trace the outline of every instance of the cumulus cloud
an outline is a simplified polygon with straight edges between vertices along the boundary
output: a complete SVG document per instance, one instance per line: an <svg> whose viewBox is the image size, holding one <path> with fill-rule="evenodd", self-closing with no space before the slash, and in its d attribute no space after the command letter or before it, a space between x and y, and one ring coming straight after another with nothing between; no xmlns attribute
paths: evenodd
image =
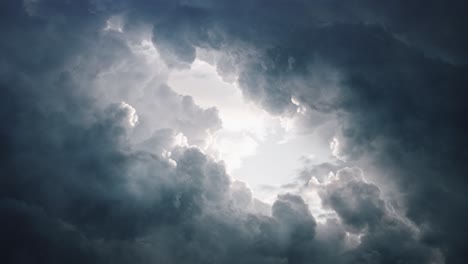
<svg viewBox="0 0 468 264"><path fill-rule="evenodd" d="M353 250L345 253L349 258L349 263L393 263L397 262L416 263L443 263L439 258L439 251L426 246L421 242L420 231L410 220L398 215L388 202L384 200L378 187L374 184L366 181L360 168L354 167L341 169L325 184L320 188L319 193L325 207L330 207L336 212L346 231L359 235L360 244Z"/></svg>
<svg viewBox="0 0 468 264"><path fill-rule="evenodd" d="M377 3L362 0L352 4L345 1L267 1L113 1L7 1L0 2L0 117L3 122L0 132L0 217L2 263L240 263L464 263L467 200L464 163L466 139L464 88L467 83L466 25L461 2L440 3L436 1ZM327 163L303 169L299 176L308 183L296 191L279 195L271 206L260 202L244 183L232 181L222 164L203 152L208 137L222 126L216 108L201 108L191 97L178 95L167 84L167 73L174 68L187 67L195 60L198 50L207 50L218 55L210 61L226 80L237 81L245 97L275 115L288 116L301 114L305 132L332 119L336 127L333 154L347 162ZM360 168L342 168L345 163L364 160L395 182L404 204L396 210L379 185L366 180ZM325 208L333 213L320 223L311 212L309 202L298 194L313 187ZM408 12L415 5L419 12Z"/></svg>
<svg viewBox="0 0 468 264"><path fill-rule="evenodd" d="M437 241L446 254L448 262L463 262L463 236L455 226L463 226L467 216L463 213L468 205L462 195L467 186L463 176L465 169L458 161L465 157L464 144L466 104L462 100L466 83L466 50L459 45L466 42L463 16L459 13L461 2L455 1L445 4L436 1L404 3L400 2L380 5L366 1L351 4L340 1L307 3L295 0L286 5L278 0L265 5L260 1L249 3L215 3L210 0L167 7L166 14L150 20L154 25L154 41L171 48L167 50L179 59L180 63L191 63L196 48L215 49L225 54L214 63L222 69L229 69L228 74L235 72L244 95L274 114L293 114L297 108L290 98L308 109L309 116L315 112L326 114L327 118L338 120L337 136L339 144L337 155L354 160L367 159L395 181L405 196L403 205L412 219L422 225L431 226L427 230L428 241ZM441 201L456 205L456 210L445 209L443 217L438 208L446 208ZM173 25L181 34L170 36L167 25ZM427 196L440 197L431 203L426 202ZM407 11L419 6L418 15Z"/></svg>

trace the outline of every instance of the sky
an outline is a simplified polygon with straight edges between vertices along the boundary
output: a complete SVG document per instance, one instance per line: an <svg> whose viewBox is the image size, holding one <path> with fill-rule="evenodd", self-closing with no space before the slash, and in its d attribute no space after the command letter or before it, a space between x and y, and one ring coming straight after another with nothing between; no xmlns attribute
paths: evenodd
<svg viewBox="0 0 468 264"><path fill-rule="evenodd" d="M5 0L0 2L0 248L0 263L166 263L363 264L451 264L466 263L468 218L467 171L465 167L467 140L468 33L465 1L423 1L265 0L88 0L72 1L50 0Z"/></svg>
<svg viewBox="0 0 468 264"><path fill-rule="evenodd" d="M244 99L241 90L233 83L225 81L218 74L215 67L204 61L197 59L186 69L175 70L170 74L168 83L174 91L180 94L191 96L198 105L205 108L216 107L223 126L213 135L211 141L205 148L206 153L225 163L226 170L234 179L247 183L257 198L270 202L274 201L279 191L275 190L288 183L296 177L297 172L303 165L304 159L309 159L316 163L331 161L332 151L326 138L318 136L314 133L300 133L295 125L303 115L301 107L298 107L296 116L275 116L270 114L256 105Z"/></svg>

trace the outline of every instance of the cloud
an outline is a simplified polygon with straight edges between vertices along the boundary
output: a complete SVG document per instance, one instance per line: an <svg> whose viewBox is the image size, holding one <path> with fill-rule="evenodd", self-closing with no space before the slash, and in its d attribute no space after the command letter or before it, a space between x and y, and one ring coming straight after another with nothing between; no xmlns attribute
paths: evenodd
<svg viewBox="0 0 468 264"><path fill-rule="evenodd" d="M330 207L338 214L339 218L348 232L359 234L361 243L353 250L346 253L349 263L393 263L397 262L416 263L429 263L438 261L438 251L424 245L420 240L419 230L407 219L403 218L394 212L388 202L382 199L380 189L375 185L365 181L361 169L356 167L342 169L337 172L336 177L322 187L319 193L323 203L326 207Z"/></svg>
<svg viewBox="0 0 468 264"><path fill-rule="evenodd" d="M321 195L322 201L325 205L334 209L340 217L341 220L354 231L358 232L366 228L372 228L384 216L385 202L380 199L380 191L378 187L364 182L362 177L362 171L358 168L346 168L338 171L336 176L339 180L335 183L330 183Z"/></svg>
<svg viewBox="0 0 468 264"><path fill-rule="evenodd" d="M464 195L467 185L464 165L466 138L464 88L467 84L465 19L458 1L442 4L435 1L379 4L363 1L351 4L339 1L323 2L242 1L234 3L227 1L90 1L70 2L42 0L38 1L3 1L0 5L0 87L0 117L3 123L0 134L0 225L2 236L0 256L5 263L144 263L151 262L174 263L430 263L464 263L467 202ZM186 67L197 57L197 49L214 50L220 55L212 62L226 79L236 76L244 96L275 115L297 115L297 104L305 109L305 126L318 126L327 118L337 121L338 154L355 161L366 159L396 183L405 200L401 210L393 210L379 186L365 180L359 169L339 169L333 182L320 183L322 203L337 215L323 223L317 223L305 200L294 194L279 195L271 208L255 199L246 185L231 182L223 165L193 145L202 146L209 134L222 126L215 108L200 108L191 97L178 95L167 86L167 72L176 67ZM109 19L118 15L122 20L119 30L105 30ZM337 167L327 164L306 173L305 177ZM157 49L141 42L149 35ZM420 7L419 12L408 12L412 6Z"/></svg>
<svg viewBox="0 0 468 264"><path fill-rule="evenodd" d="M419 224L430 226L428 233L429 241L442 247L450 263L463 262L463 237L456 226L464 226L466 203L462 195L467 186L464 179L465 169L457 160L463 160L466 129L464 117L463 87L467 85L466 52L461 43L466 43L463 15L459 14L460 2L452 0L447 6L434 1L408 4L400 2L380 5L366 1L350 4L338 1L309 3L294 1L286 5L276 0L264 6L261 1L250 3L218 3L204 1L169 7L158 19L148 18L154 25L154 41L166 47L182 64L191 62L196 52L192 47L222 51L224 55L214 63L223 69L229 69L228 76L235 72L244 95L274 114L292 114L297 111L291 97L307 109L306 114L317 112L327 114L328 118L338 120L339 126L337 134L340 145L340 155L354 159L371 159L373 164L395 181L404 195L404 205L409 216ZM457 209L445 209L442 215L437 208L446 208L440 201L454 205ZM419 7L417 14L407 12L412 7ZM169 27L176 29L181 34L170 34ZM428 196L438 198L428 203ZM220 74L227 74L221 69Z"/></svg>

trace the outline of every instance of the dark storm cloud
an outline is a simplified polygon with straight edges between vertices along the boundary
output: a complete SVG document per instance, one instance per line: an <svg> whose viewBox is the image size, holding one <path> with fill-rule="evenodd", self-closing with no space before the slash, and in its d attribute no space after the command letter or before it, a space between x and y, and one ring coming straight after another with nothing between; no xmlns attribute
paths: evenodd
<svg viewBox="0 0 468 264"><path fill-rule="evenodd" d="M333 208L337 213L345 224L350 227L351 230L358 232L365 228L373 228L380 220L384 215L385 204L383 200L380 199L380 191L377 186L363 182L361 172L359 169L355 168L351 169L347 168L339 171L337 176L339 180L337 183L329 185L323 193L321 193L322 201L325 205Z"/></svg>
<svg viewBox="0 0 468 264"><path fill-rule="evenodd" d="M468 222L464 163L466 140L464 89L468 83L465 48L468 44L462 2L421 1L382 3L367 1L237 1L1 1L0 6L0 115L2 122L0 141L0 198L1 258L4 263L308 263L428 263L432 262L463 263L466 248L463 230ZM117 14L125 17L124 31L133 31L141 22L153 26L153 39L164 60L172 67L186 67L196 58L196 48L221 51L216 63L223 76L238 75L243 94L274 114L293 113L297 108L291 101L292 96L311 111L329 114L343 122L341 152L350 157L368 156L401 186L410 220L391 212L376 185L364 181L359 173L345 169L338 173L339 181L326 186L322 193L323 203L337 213L338 218L318 224L301 197L290 194L280 195L267 216L269 208L254 199L246 186L230 182L222 164L217 163L196 148L180 147L174 149L170 160L159 152L171 145L177 130L181 131L196 142L202 142L205 130L219 127L216 109L199 109L190 98L177 96L163 83L155 84L154 94L145 93L146 100L133 98L150 109L157 109L154 120L164 120L163 125L148 123L153 136L139 146L133 146L129 139L129 108L96 99L93 83L98 74L131 53L123 41L101 32L110 16ZM349 248L346 232L362 234L361 242ZM151 122L151 115L142 114L141 123ZM164 112L161 105L174 106L174 111Z"/></svg>
<svg viewBox="0 0 468 264"><path fill-rule="evenodd" d="M43 263L123 263L152 261L153 246L150 251L141 243L134 240L149 234L151 230L164 225L178 226L182 220L187 221L200 211L204 200L220 199L230 184L222 166L211 161L196 149L181 151L177 158L177 173L170 161L149 153L132 151L127 142L125 124L129 115L128 109L112 105L102 111L97 109L92 100L81 93L91 80L77 78L77 73L87 73L88 69L72 69L73 62L99 35L105 19L89 13L58 2L49 5L38 2L40 8L34 11L35 16L29 17L20 1L2 2L2 23L1 96L1 119L6 125L1 128L1 174L0 185L2 230L1 247L2 263L22 263L26 262ZM105 68L107 61L100 60L100 67ZM85 67L91 63L78 65Z"/></svg>
<svg viewBox="0 0 468 264"><path fill-rule="evenodd" d="M346 229L350 232L360 234L360 238L361 242L355 250L346 253L347 259L350 263L397 263L401 261L408 263L425 263L436 262L438 257L430 248L421 244L418 237L418 230L408 222L400 218L390 209L391 207L387 202L382 199L380 189L375 185L364 180L362 172L359 168L346 168L339 170L336 176L337 180L326 185L320 190L320 195L325 206L330 207L338 214Z"/></svg>
<svg viewBox="0 0 468 264"><path fill-rule="evenodd" d="M423 237L427 243L442 247L448 263L463 263L466 249L463 242L465 236L459 229L467 223L465 190L468 186L464 176L466 171L461 161L466 159L466 119L465 88L468 83L466 61L466 32L463 1L426 1L396 2L379 4L368 1L349 2L345 1L291 1L286 4L282 1L221 3L217 1L188 1L171 7L149 19L154 25L154 41L165 51L171 53L169 62L174 59L180 64L189 63L195 58L195 47L220 50L224 55L217 61L223 75L223 69L237 73L244 95L273 113L293 112L296 108L289 99L293 96L309 109L330 114L341 120L343 141L340 149L344 156L356 158L365 155L397 182L406 196L405 201L408 215L419 224L429 227Z"/></svg>
<svg viewBox="0 0 468 264"><path fill-rule="evenodd" d="M282 204L276 206L274 217L246 213L240 206L246 206L266 211L263 205L253 199L246 188L242 191L230 188L230 181L222 165L205 156L199 149L182 147L173 149L171 159L146 151L136 151L129 141L129 119L134 114L130 105L117 102L104 107L97 105L98 101L90 88L96 75L119 59L100 56L99 63L87 54L94 40L102 40L101 32L106 16L81 6L77 9L60 2L40 2L29 2L28 10L16 2L2 3L2 10L6 10L11 18L2 15L2 28L5 34L15 32L2 40L1 80L1 118L5 125L1 128L0 194L1 254L2 263L146 263L151 262L174 263L283 263L291 259L297 259L303 254L301 244L312 239L315 223L302 199L291 195L281 198ZM209 128L218 121L215 110L202 111L188 97L180 98L163 86L164 101L173 100L172 105L182 110L169 113L180 117L179 124L182 128L198 119ZM174 134L170 131L154 140L154 150L172 140ZM127 50L118 45L106 46L121 54ZM291 219L284 212L298 216Z"/></svg>

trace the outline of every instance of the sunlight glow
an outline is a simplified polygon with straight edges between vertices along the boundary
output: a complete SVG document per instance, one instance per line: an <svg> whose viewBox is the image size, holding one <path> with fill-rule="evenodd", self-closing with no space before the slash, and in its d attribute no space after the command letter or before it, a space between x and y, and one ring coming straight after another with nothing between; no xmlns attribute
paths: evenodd
<svg viewBox="0 0 468 264"><path fill-rule="evenodd" d="M215 107L218 109L223 128L214 135L213 135L209 146L204 148L225 162L227 168L230 172L241 167L242 160L247 157L255 154L258 145L268 137L283 130L280 119L269 114L251 103L245 101L242 96L241 90L233 83L226 83L217 75L215 67L203 61L197 59L192 65L190 70L180 70L171 74L169 78L169 85L178 93L192 96L197 104L204 108Z"/></svg>
<svg viewBox="0 0 468 264"><path fill-rule="evenodd" d="M293 116L273 116L254 104L245 100L240 89L235 82L230 83L223 81L216 71L216 67L197 58L189 69L174 70L169 74L168 83L173 90L182 95L190 95L198 105L205 108L216 107L219 112L219 116L222 121L222 129L212 134L208 145L203 148L205 152L225 162L228 173L235 179L246 182L258 198L270 203L275 200L277 194L286 191L280 186L294 181L297 176L297 171L302 165L301 157L314 157L314 162L318 163L327 160L330 153L328 142L323 140L322 132L305 134L296 132L297 118L304 118L307 109L294 98L290 99L297 107L297 114ZM317 203L314 208L320 208Z"/></svg>

